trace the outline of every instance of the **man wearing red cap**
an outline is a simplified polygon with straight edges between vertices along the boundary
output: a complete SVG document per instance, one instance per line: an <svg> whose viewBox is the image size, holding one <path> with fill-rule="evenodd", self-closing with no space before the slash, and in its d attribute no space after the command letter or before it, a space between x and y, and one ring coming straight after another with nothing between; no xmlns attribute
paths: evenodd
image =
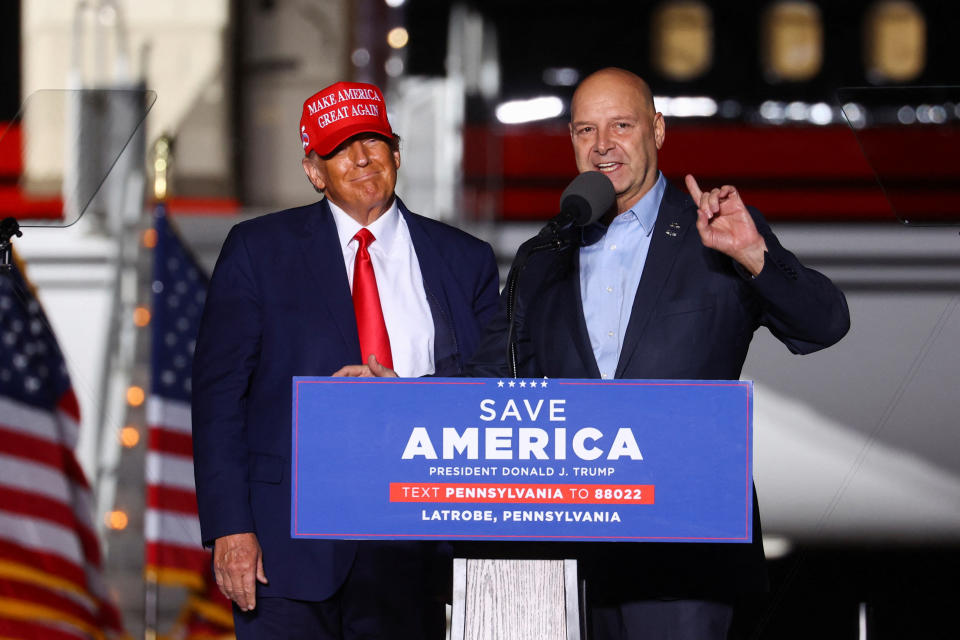
<svg viewBox="0 0 960 640"><path fill-rule="evenodd" d="M196 349L193 378L193 436L197 495L203 543L214 548L214 571L221 590L232 600L238 638L418 638L443 637L442 600L435 598L436 550L426 543L293 540L290 535L291 378L296 375L330 375L351 362L382 362L403 376L458 375L475 348L483 324L498 308L498 277L491 247L459 230L410 212L394 193L400 161L399 142L388 121L382 92L371 84L337 82L304 102L300 133L304 149L303 168L312 185L326 197L319 202L235 225L226 239L212 277Z"/></svg>

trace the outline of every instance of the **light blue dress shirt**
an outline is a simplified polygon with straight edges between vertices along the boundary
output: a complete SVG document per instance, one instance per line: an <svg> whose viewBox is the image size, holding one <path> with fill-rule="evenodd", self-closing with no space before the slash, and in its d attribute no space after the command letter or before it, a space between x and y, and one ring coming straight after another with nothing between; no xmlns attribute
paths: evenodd
<svg viewBox="0 0 960 640"><path fill-rule="evenodd" d="M618 363L635 296L648 254L652 232L666 185L662 172L655 184L629 211L617 215L599 240L580 249L580 283L582 304L591 345L602 379L613 379Z"/></svg>

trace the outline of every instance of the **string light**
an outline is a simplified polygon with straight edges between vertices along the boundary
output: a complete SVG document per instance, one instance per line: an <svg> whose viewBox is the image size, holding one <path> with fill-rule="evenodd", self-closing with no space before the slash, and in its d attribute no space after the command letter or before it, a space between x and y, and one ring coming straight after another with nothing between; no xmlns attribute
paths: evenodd
<svg viewBox="0 0 960 640"><path fill-rule="evenodd" d="M126 394L127 401L130 406L137 407L141 406L145 399L145 394L142 388L136 385L128 387Z"/></svg>
<svg viewBox="0 0 960 640"><path fill-rule="evenodd" d="M407 30L403 27L395 27L388 32L387 39L389 46L395 49L400 49L406 46L409 41L409 35Z"/></svg>
<svg viewBox="0 0 960 640"><path fill-rule="evenodd" d="M133 448L139 443L140 437L140 433L138 429L130 424L122 428L119 433L119 439L122 445L127 448Z"/></svg>
<svg viewBox="0 0 960 640"><path fill-rule="evenodd" d="M137 306L133 312L133 321L136 327L145 327L150 323L151 317L149 309L143 306Z"/></svg>
<svg viewBox="0 0 960 640"><path fill-rule="evenodd" d="M105 517L105 522L107 527L113 530L123 530L129 525L129 519L126 513L121 510L114 510L107 513Z"/></svg>
<svg viewBox="0 0 960 640"><path fill-rule="evenodd" d="M151 228L144 231L142 235L142 244L145 248L152 249L156 247L157 241L157 234L156 230Z"/></svg>

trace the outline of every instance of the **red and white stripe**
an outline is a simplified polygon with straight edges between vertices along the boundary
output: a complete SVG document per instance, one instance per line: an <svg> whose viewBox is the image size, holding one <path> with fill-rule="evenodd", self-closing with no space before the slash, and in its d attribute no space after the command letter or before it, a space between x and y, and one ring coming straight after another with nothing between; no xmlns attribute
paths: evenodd
<svg viewBox="0 0 960 640"><path fill-rule="evenodd" d="M148 570L156 570L161 582L178 582L194 586L202 584L210 570L210 553L202 547L195 492L192 450L190 404L152 395L148 400L147 413L149 437L146 465L147 499L145 518L145 532Z"/></svg>
<svg viewBox="0 0 960 640"><path fill-rule="evenodd" d="M92 520L92 498L89 486L73 452L79 425L79 414L73 392L67 392L55 412L45 411L5 397L0 398L0 620L4 626L20 635L33 624L42 627L33 637L96 637L103 632L122 632L119 613L109 600L102 576L102 562L99 543Z"/></svg>

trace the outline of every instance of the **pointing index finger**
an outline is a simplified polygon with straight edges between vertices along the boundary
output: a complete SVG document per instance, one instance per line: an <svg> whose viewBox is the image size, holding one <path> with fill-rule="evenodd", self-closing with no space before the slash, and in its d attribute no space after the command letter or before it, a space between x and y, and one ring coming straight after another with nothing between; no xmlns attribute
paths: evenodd
<svg viewBox="0 0 960 640"><path fill-rule="evenodd" d="M699 207L701 199L702 193L695 178L690 174L685 175L685 184L695 204Z"/></svg>

